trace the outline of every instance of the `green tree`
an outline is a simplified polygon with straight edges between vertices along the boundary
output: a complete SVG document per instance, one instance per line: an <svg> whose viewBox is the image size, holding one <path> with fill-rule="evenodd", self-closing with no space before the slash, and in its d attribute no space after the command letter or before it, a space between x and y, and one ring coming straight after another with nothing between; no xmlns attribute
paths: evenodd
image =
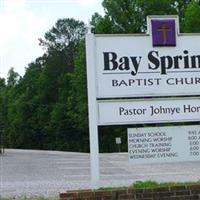
<svg viewBox="0 0 200 200"><path fill-rule="evenodd" d="M1 78L0 79L0 153L2 152L2 148L5 146L6 134L5 136L6 122L6 107L5 90L6 86L5 83L5 79Z"/></svg>
<svg viewBox="0 0 200 200"><path fill-rule="evenodd" d="M14 68L11 68L8 73L7 84L9 86L15 86L19 80L20 77L18 73L14 71Z"/></svg>
<svg viewBox="0 0 200 200"><path fill-rule="evenodd" d="M86 27L84 23L80 21L76 20L72 18L66 18L62 19L58 19L54 27L49 30L51 31L46 32L45 35L45 40L41 39L39 39L40 41L40 45L46 48L48 52L50 52L54 50L58 51L62 51L63 50L67 47L70 46L71 43L76 44L82 38L83 38L86 32Z"/></svg>
<svg viewBox="0 0 200 200"><path fill-rule="evenodd" d="M46 42L42 43L48 47L47 52L47 56L45 59L44 70L40 77L41 99L42 103L46 105L51 105L47 114L48 118L47 121L50 123L45 127L47 127L46 131L52 139L50 139L53 147L59 149L65 149L69 150L74 148L82 150L78 146L77 148L76 142L79 137L77 136L78 132L71 122L69 112L68 99L70 98L70 94L73 89L70 83L71 75L74 71L75 67L75 59L78 55L79 42L82 39L86 32L86 28L84 23L73 19L63 19L57 21L56 26L54 27L48 32L45 35Z"/></svg>
<svg viewBox="0 0 200 200"><path fill-rule="evenodd" d="M179 15L181 23L184 19L184 15L185 9L187 5L191 0L137 0L104 0L102 4L104 8L105 12L105 16L103 17L96 13L93 15L91 24L94 26L93 32L98 33L144 33L146 30L146 17L149 15Z"/></svg>
<svg viewBox="0 0 200 200"><path fill-rule="evenodd" d="M184 32L187 32L200 33L200 2L198 1L192 1L187 7L185 13L184 30Z"/></svg>
<svg viewBox="0 0 200 200"><path fill-rule="evenodd" d="M71 122L71 118L68 104L68 100L72 87L70 84L71 75L74 70L74 61L78 54L79 42L86 32L86 28L83 22L77 21L73 19L61 19L56 22L56 25L45 34L45 39L40 41L41 45L47 49L44 55L28 65L24 76L20 79L17 73L14 72L13 67L9 72L7 84L7 98L8 106L7 110L8 124L8 141L9 147L21 148L44 149L58 149L62 150L79 149L78 142L79 134L77 130ZM84 148L83 145L80 150Z"/></svg>

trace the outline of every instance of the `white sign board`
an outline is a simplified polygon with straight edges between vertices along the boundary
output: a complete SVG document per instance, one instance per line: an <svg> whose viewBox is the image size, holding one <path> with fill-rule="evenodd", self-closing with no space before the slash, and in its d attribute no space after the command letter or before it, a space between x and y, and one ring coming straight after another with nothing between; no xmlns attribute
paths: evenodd
<svg viewBox="0 0 200 200"><path fill-rule="evenodd" d="M174 126L176 127L171 127L137 128L139 129L132 128L128 129L128 148L129 160L132 164L159 163L186 161L200 161L200 126Z"/></svg>
<svg viewBox="0 0 200 200"><path fill-rule="evenodd" d="M115 138L116 144L121 144L121 137L117 137Z"/></svg>
<svg viewBox="0 0 200 200"><path fill-rule="evenodd" d="M195 121L200 121L200 97L196 98L188 98L181 99L175 99L171 98L165 99L146 99L140 100L142 99L136 100L105 100L99 101L98 106L99 112L99 125L127 124L133 124L156 123L178 122Z"/></svg>
<svg viewBox="0 0 200 200"><path fill-rule="evenodd" d="M174 47L152 47L151 35L120 35L114 36L110 35L96 36L95 39L96 64L97 84L97 98L122 97L133 97L156 96L166 96L195 95L200 94L200 35L180 34L182 35L177 35L177 45Z"/></svg>
<svg viewBox="0 0 200 200"><path fill-rule="evenodd" d="M90 148L91 170L91 180L93 188L97 188L100 175L99 172L99 155L98 132L98 125L105 125L134 124L157 123L199 121L200 117L200 97L189 97L191 96L200 96L200 34L179 34L178 16L153 16L148 18L147 33L138 35L95 35L89 32L86 36L87 68L88 97L89 117ZM173 149L170 153L174 153L175 157L183 161L180 149ZM166 135L161 137L172 137L169 132L164 130ZM178 136L174 136L173 141L178 141ZM189 144L184 139L185 144L187 149ZM187 153L187 158L192 158ZM148 97L160 97L153 99ZM163 155L162 160L166 159ZM173 131L175 133L178 129Z"/></svg>

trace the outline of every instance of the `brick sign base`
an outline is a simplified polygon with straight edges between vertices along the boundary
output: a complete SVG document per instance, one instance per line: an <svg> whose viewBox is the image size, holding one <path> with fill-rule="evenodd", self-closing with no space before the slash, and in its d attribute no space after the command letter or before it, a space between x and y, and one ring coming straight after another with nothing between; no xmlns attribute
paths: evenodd
<svg viewBox="0 0 200 200"><path fill-rule="evenodd" d="M60 200L200 200L200 185L190 185L189 186L185 186L163 187L154 188L140 189L131 189L133 188L122 189L110 191L97 191L87 190L69 191L64 193L60 193Z"/></svg>

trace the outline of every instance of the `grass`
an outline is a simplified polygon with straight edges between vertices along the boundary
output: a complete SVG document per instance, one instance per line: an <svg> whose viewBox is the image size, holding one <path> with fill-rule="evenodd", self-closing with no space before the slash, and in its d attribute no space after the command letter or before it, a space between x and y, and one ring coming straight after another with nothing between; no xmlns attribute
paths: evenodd
<svg viewBox="0 0 200 200"><path fill-rule="evenodd" d="M194 185L200 185L200 181L196 182L166 182L160 183L153 181L135 181L137 182L133 183L132 187L137 189L146 188L150 188L165 187L181 186L182 186L185 185L183 186Z"/></svg>
<svg viewBox="0 0 200 200"><path fill-rule="evenodd" d="M148 180L150 181L137 181L130 186L127 188L132 188L135 189L152 188L165 187L182 186L195 185L200 185L200 181L194 182L164 182L160 183L155 181ZM113 191L126 189L128 189L126 188L128 187L119 187L117 188L108 187L104 188L100 188L97 190L94 191Z"/></svg>

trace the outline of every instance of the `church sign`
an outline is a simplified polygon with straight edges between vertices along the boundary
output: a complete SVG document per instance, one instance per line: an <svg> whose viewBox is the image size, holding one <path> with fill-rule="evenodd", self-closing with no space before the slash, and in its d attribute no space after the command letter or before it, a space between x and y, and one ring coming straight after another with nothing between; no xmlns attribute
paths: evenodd
<svg viewBox="0 0 200 200"><path fill-rule="evenodd" d="M91 175L93 188L97 186L99 179L99 159L98 126L126 124L153 124L179 122L199 122L200 116L200 34L179 33L179 22L177 16L151 16L147 18L147 30L146 34L128 34L104 35L88 33L86 37L87 67L88 95L89 116L91 163ZM180 127L161 127L160 132L164 133L163 138L173 138L165 144L169 144L168 152L157 152L149 156L154 156L152 162L160 160L164 162L168 155L174 155L167 161L175 161L198 160L200 157L192 155L197 153L192 145L200 142L199 140L189 141L190 136L199 137L199 127L183 127L183 131L176 134ZM151 139L147 138L149 132L158 132L157 127L148 130L138 129L129 129L128 134L129 139L135 134L139 135L144 133L140 141L148 139L151 142L147 144L147 148L140 151L135 148L138 144L132 144L138 139L132 138L129 141L129 159L135 163L144 163L149 159L135 159L138 152L153 150L155 138ZM183 141L189 149L184 150L177 142ZM157 139L161 138L160 135Z"/></svg>
<svg viewBox="0 0 200 200"><path fill-rule="evenodd" d="M138 35L95 35L95 45L94 49L96 58L97 92L97 98L124 97L162 96L171 96L194 95L200 94L200 35L182 34L179 33L179 27L175 17L175 19L165 20L152 19L149 27L148 34Z"/></svg>

